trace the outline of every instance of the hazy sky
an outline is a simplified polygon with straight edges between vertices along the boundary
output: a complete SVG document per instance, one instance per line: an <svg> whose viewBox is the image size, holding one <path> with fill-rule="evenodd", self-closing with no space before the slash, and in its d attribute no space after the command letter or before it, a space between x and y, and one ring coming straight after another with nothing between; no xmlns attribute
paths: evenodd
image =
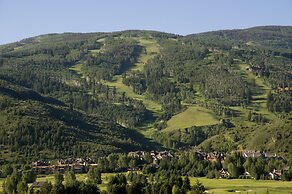
<svg viewBox="0 0 292 194"><path fill-rule="evenodd" d="M63 32L87 32L116 31L130 29L139 29L156 30L175 33L184 35L187 34L213 30L224 29L246 28L261 25L292 25L292 0L77 0L0 0L0 44L8 43L32 36L48 33Z"/></svg>

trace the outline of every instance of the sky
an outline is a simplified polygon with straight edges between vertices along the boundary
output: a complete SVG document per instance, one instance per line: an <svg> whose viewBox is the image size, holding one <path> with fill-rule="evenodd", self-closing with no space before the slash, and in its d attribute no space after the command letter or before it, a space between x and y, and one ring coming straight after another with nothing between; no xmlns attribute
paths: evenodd
<svg viewBox="0 0 292 194"><path fill-rule="evenodd" d="M188 34L225 29L239 29L257 26L268 25L284 25L292 26L292 0L0 0L0 44L5 44L41 34L71 32L104 32L126 30L131 29L154 30L184 35Z"/></svg>

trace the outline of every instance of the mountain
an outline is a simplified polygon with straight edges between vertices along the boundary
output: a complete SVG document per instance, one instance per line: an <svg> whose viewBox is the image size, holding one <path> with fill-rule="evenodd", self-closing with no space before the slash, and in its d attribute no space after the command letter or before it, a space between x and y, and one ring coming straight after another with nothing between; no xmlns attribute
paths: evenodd
<svg viewBox="0 0 292 194"><path fill-rule="evenodd" d="M87 114L78 110L74 110L58 100L49 97L45 97L29 89L18 86L5 81L0 81L1 128L1 156L10 161L18 160L18 161L25 161L26 158L35 159L44 158L53 158L74 157L81 156L85 157L92 156L101 156L115 152L121 152L140 149L149 149L151 144L148 140L133 130L125 128L116 124L105 121L94 115Z"/></svg>
<svg viewBox="0 0 292 194"><path fill-rule="evenodd" d="M292 149L291 129L292 92L291 86L292 74L292 26L264 26L240 30L224 30L183 36L162 32L133 30L108 33L74 33L50 34L33 37L17 42L0 46L0 142L2 160L11 160L20 158L25 161L39 158L82 157L96 157L114 152L122 152L141 149L183 149L191 146L198 149L222 151L227 152L244 149L263 150L288 157Z"/></svg>
<svg viewBox="0 0 292 194"><path fill-rule="evenodd" d="M194 38L196 37L217 38L223 40L227 40L231 41L238 42L238 41L251 44L252 43L257 44L258 46L271 48L274 49L291 49L292 44L291 41L291 27L289 26L258 26L260 27L255 27L246 29L238 30L223 30L211 32L189 35L186 37L190 37Z"/></svg>

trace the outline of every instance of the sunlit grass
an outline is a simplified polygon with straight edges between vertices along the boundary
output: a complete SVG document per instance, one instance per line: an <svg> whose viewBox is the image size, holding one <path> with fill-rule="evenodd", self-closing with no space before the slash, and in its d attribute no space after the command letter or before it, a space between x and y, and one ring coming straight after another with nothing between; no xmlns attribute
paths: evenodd
<svg viewBox="0 0 292 194"><path fill-rule="evenodd" d="M246 68L250 65L246 64L240 64L239 66L242 72L244 77L249 81L254 80L255 84L255 85L252 90L252 99L250 105L246 108L248 108L257 112L258 113L263 115L270 120L272 120L277 119L275 115L267 110L267 99L268 93L272 91L270 87L267 86L264 82L262 78L258 77L251 72L247 71Z"/></svg>
<svg viewBox="0 0 292 194"><path fill-rule="evenodd" d="M184 111L174 116L169 120L167 121L167 125L168 127L163 131L169 131L177 129L181 129L193 126L201 126L218 124L220 120L216 119L215 115L211 110L198 106L193 105L189 107Z"/></svg>
<svg viewBox="0 0 292 194"><path fill-rule="evenodd" d="M271 180L264 180L242 179L216 179L198 178L192 177L190 178L191 182L191 185L194 185L197 179L208 189L208 193L221 194L232 193L237 192L235 193L248 194L254 193L259 194L266 194L268 190L268 194L286 194L292 191L292 182L277 181ZM232 191L234 192L229 192Z"/></svg>
<svg viewBox="0 0 292 194"><path fill-rule="evenodd" d="M3 192L3 188L2 185L3 187L4 178L0 178L0 193Z"/></svg>
<svg viewBox="0 0 292 194"><path fill-rule="evenodd" d="M159 46L156 40L152 39L136 38L136 39L138 42L138 44L145 48L146 52L141 53L140 57L138 58L137 63L129 70L137 70L142 71L144 67L148 60L152 59L153 58L160 52L159 47Z"/></svg>
<svg viewBox="0 0 292 194"><path fill-rule="evenodd" d="M82 70L83 64L81 63L79 63L69 68L71 70L75 71L77 74L82 75Z"/></svg>
<svg viewBox="0 0 292 194"><path fill-rule="evenodd" d="M287 194L291 193L292 189L292 182L283 181L265 180L241 179L210 179L204 178L190 177L190 181L192 186L195 184L197 179L202 182L206 189L207 189L207 193L220 194L236 193L247 194L267 194L265 193L274 194ZM102 173L102 184L98 185L100 190L106 190L108 181L110 177L115 175L118 173ZM54 175L53 174L49 175L43 175L38 177L36 181L46 181L50 182L54 185ZM87 174L76 174L77 181L86 181L87 177ZM0 181L0 192L3 191L2 184L4 180L3 177ZM122 174L127 174L126 172Z"/></svg>
<svg viewBox="0 0 292 194"><path fill-rule="evenodd" d="M141 100L147 109L156 113L160 113L161 111L161 106L159 103L149 99L144 95L140 95L133 92L132 88L122 83L122 78L119 74L119 76L115 76L114 81L112 82L105 82L108 86L115 87L116 87L118 92L125 92L128 97L138 100Z"/></svg>

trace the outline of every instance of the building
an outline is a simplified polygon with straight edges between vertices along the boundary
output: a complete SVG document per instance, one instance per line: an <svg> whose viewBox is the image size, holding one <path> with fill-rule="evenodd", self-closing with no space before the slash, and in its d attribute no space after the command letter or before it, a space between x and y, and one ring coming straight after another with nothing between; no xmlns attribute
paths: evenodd
<svg viewBox="0 0 292 194"><path fill-rule="evenodd" d="M34 189L39 189L45 187L46 182L39 182L35 181L37 182L32 183L31 188Z"/></svg>
<svg viewBox="0 0 292 194"><path fill-rule="evenodd" d="M242 152L242 156L246 158L252 157L253 158L265 158L267 155L263 152L251 150L246 150Z"/></svg>
<svg viewBox="0 0 292 194"><path fill-rule="evenodd" d="M269 179L274 180L280 180L282 175L282 172L279 170L274 169L272 172L269 172L268 177Z"/></svg>
<svg viewBox="0 0 292 194"><path fill-rule="evenodd" d="M222 168L223 169L219 171L219 174L220 178L229 178L230 177L230 173Z"/></svg>

